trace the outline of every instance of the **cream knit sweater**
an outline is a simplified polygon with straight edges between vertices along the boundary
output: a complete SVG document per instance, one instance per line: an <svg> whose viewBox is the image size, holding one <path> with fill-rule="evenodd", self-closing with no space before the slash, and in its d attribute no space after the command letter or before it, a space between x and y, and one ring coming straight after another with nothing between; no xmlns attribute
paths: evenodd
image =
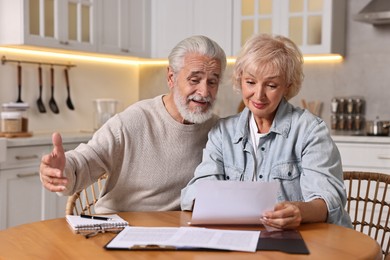
<svg viewBox="0 0 390 260"><path fill-rule="evenodd" d="M140 101L136 103L112 118L96 132L88 144L80 144L75 150L66 152L66 161L65 174L69 180L67 188L61 195L70 195L96 181L98 177L107 172L109 176L100 198L96 206L96 213L104 213L126 211L157 211L180 210L180 192L193 176L196 166L201 162L202 152L207 140L207 134L218 118L215 116L203 124L185 125L174 120L166 110L161 95L151 99Z"/></svg>

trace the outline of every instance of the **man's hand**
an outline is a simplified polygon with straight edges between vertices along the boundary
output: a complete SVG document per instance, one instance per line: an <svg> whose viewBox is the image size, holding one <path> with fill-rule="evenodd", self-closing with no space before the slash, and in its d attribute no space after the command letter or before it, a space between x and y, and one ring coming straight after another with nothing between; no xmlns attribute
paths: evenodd
<svg viewBox="0 0 390 260"><path fill-rule="evenodd" d="M53 133L52 137L53 149L51 153L43 156L41 160L40 169L40 178L42 183L45 188L53 192L60 192L64 190L66 185L68 181L63 175L66 160L64 150L62 144L62 139L60 133Z"/></svg>

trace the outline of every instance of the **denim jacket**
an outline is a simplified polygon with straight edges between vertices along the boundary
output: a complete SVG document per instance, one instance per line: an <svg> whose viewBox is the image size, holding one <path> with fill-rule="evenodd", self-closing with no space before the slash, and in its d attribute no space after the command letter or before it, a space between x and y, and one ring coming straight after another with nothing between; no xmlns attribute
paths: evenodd
<svg viewBox="0 0 390 260"><path fill-rule="evenodd" d="M309 112L293 106L284 99L280 103L269 133L260 139L256 157L254 152L249 130L250 111L247 107L239 114L221 119L209 132L208 141L204 150L201 164L196 168L194 177L182 191L181 196L181 204L182 210L191 210L195 196L195 183L200 179L211 179L237 181L261 181L265 182L276 181L280 182L280 189L278 193L278 201L310 201L320 197L326 202L328 210L328 222L352 228L350 217L344 208L346 203L346 192L344 187L342 166L339 151L331 138L327 127L323 120L315 116Z"/></svg>

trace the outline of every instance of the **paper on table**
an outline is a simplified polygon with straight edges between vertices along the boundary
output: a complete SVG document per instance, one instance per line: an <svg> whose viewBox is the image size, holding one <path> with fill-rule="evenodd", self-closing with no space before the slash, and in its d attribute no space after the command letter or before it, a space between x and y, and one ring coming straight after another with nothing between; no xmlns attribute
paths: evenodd
<svg viewBox="0 0 390 260"><path fill-rule="evenodd" d="M229 250L240 251L255 252L257 247L260 231L223 230L192 227L182 227L178 228L166 227L132 227L128 226L104 247L107 249L113 249L146 250L150 248L153 249L172 249L179 250L210 249Z"/></svg>
<svg viewBox="0 0 390 260"><path fill-rule="evenodd" d="M196 197L192 217L191 224L195 225L200 224L262 224L260 218L262 217L262 213L268 210L272 210L277 200L277 192L279 188L279 183L275 182L249 182L204 180L196 183Z"/></svg>

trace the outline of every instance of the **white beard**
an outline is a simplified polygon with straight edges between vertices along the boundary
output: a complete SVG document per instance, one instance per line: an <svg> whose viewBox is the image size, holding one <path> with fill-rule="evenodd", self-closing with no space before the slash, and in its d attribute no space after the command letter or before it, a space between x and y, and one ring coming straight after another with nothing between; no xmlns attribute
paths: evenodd
<svg viewBox="0 0 390 260"><path fill-rule="evenodd" d="M203 123L212 117L213 113L212 109L213 105L213 102L210 97L204 98L200 96L195 94L188 97L187 99L181 96L177 88L173 88L174 100L176 106L180 114L183 118L184 120L192 123L196 123L198 124ZM205 112L203 112L201 107L196 108L195 111L191 111L188 106L187 103L188 100L195 100L200 101L200 100L209 102L209 106Z"/></svg>

